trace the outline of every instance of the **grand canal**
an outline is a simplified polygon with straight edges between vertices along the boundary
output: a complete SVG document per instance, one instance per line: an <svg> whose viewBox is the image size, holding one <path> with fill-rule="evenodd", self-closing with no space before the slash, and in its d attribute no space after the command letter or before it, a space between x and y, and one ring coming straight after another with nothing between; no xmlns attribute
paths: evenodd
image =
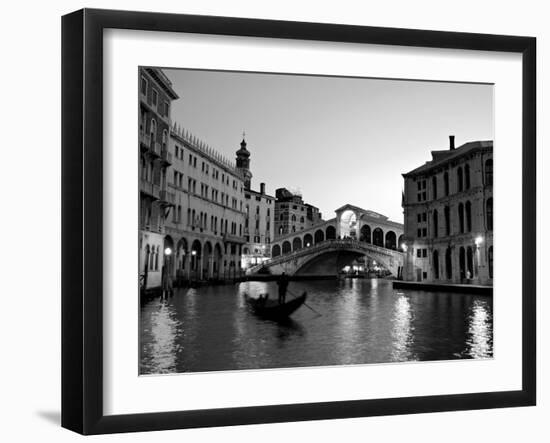
<svg viewBox="0 0 550 443"><path fill-rule="evenodd" d="M254 294L270 292L271 297L276 297L276 285L271 282L250 282L224 286L213 286L194 289L179 289L166 301L152 300L141 306L140 325L140 374L217 371L225 370L340 365L410 361L446 360L464 358L492 358L493 348L492 298L483 296L393 289L390 281L379 279L347 279L339 281L324 281L290 282L288 299L295 293L308 292L308 306L302 306L287 323L277 323L256 318L246 307L244 293Z"/></svg>

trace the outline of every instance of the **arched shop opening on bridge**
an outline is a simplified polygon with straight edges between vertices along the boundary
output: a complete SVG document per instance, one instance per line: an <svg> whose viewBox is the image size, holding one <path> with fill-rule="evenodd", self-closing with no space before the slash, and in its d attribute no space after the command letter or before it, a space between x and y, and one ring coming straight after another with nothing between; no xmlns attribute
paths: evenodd
<svg viewBox="0 0 550 443"><path fill-rule="evenodd" d="M357 225L357 217L354 211L350 210L345 210L340 217L340 226L339 224L340 232L340 238L350 238L354 239L357 238L357 231L356 233Z"/></svg>

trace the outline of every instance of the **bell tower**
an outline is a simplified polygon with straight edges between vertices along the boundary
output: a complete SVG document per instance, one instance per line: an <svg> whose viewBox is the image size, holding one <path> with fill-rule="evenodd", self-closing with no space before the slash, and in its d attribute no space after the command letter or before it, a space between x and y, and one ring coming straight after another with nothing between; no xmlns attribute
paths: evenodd
<svg viewBox="0 0 550 443"><path fill-rule="evenodd" d="M243 132L243 138L240 144L240 149L236 151L236 162L237 170L242 174L244 178L245 188L250 190L252 175L250 171L250 153L247 149L247 144L245 140L245 135Z"/></svg>

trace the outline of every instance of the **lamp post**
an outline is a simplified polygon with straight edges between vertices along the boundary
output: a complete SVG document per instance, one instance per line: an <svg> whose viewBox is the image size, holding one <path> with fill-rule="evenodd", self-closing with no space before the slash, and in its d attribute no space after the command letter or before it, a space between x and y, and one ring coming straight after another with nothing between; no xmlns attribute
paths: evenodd
<svg viewBox="0 0 550 443"><path fill-rule="evenodd" d="M481 260L480 259L481 255L480 254L480 247L483 242L483 237L480 235L475 238L474 242L476 247L476 276L478 276L479 272L478 268L480 264Z"/></svg>
<svg viewBox="0 0 550 443"><path fill-rule="evenodd" d="M191 253L192 258L191 261L191 266L193 270L193 275L195 274L196 262L196 258L197 252L196 250L192 250Z"/></svg>

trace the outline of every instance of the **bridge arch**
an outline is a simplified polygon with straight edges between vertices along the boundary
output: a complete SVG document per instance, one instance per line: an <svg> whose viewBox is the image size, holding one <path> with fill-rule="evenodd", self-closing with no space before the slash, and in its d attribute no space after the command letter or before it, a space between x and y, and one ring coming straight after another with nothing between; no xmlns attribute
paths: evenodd
<svg viewBox="0 0 550 443"><path fill-rule="evenodd" d="M304 237L303 242L303 246L305 247L309 247L313 245L313 238L311 234L306 234Z"/></svg>
<svg viewBox="0 0 550 443"><path fill-rule="evenodd" d="M385 247L389 249L396 250L397 248L397 240L395 232L390 230L386 233L385 238Z"/></svg>
<svg viewBox="0 0 550 443"><path fill-rule="evenodd" d="M292 246L292 250L295 251L302 249L302 241L300 237L297 237L293 239Z"/></svg>
<svg viewBox="0 0 550 443"><path fill-rule="evenodd" d="M317 231L316 229L314 236L315 244L322 242L325 240L325 234L323 230L319 229Z"/></svg>
<svg viewBox="0 0 550 443"><path fill-rule="evenodd" d="M332 240L336 239L336 229L334 226L330 225L326 228L326 240Z"/></svg>
<svg viewBox="0 0 550 443"><path fill-rule="evenodd" d="M281 255L281 246L277 244L273 245L271 253L272 257L277 257Z"/></svg>
<svg viewBox="0 0 550 443"><path fill-rule="evenodd" d="M365 224L361 227L360 232L360 241L366 242L367 243L371 243L371 229L369 225Z"/></svg>
<svg viewBox="0 0 550 443"><path fill-rule="evenodd" d="M384 235L383 230L379 227L378 227L374 229L373 234L373 239L372 243L377 246L384 247Z"/></svg>
<svg viewBox="0 0 550 443"><path fill-rule="evenodd" d="M397 275L399 267L403 265L403 257L401 253L382 250L354 240L337 240L333 241L327 241L324 246L316 247L309 254L304 250L304 255L294 256L284 263L276 264L272 270L275 274L279 272L279 267L290 275L335 275L342 271L346 265L350 266L357 262L357 259L366 259L366 262L386 270L392 274Z"/></svg>
<svg viewBox="0 0 550 443"><path fill-rule="evenodd" d="M282 254L286 254L291 252L292 249L291 244L289 241L284 241L282 245Z"/></svg>

